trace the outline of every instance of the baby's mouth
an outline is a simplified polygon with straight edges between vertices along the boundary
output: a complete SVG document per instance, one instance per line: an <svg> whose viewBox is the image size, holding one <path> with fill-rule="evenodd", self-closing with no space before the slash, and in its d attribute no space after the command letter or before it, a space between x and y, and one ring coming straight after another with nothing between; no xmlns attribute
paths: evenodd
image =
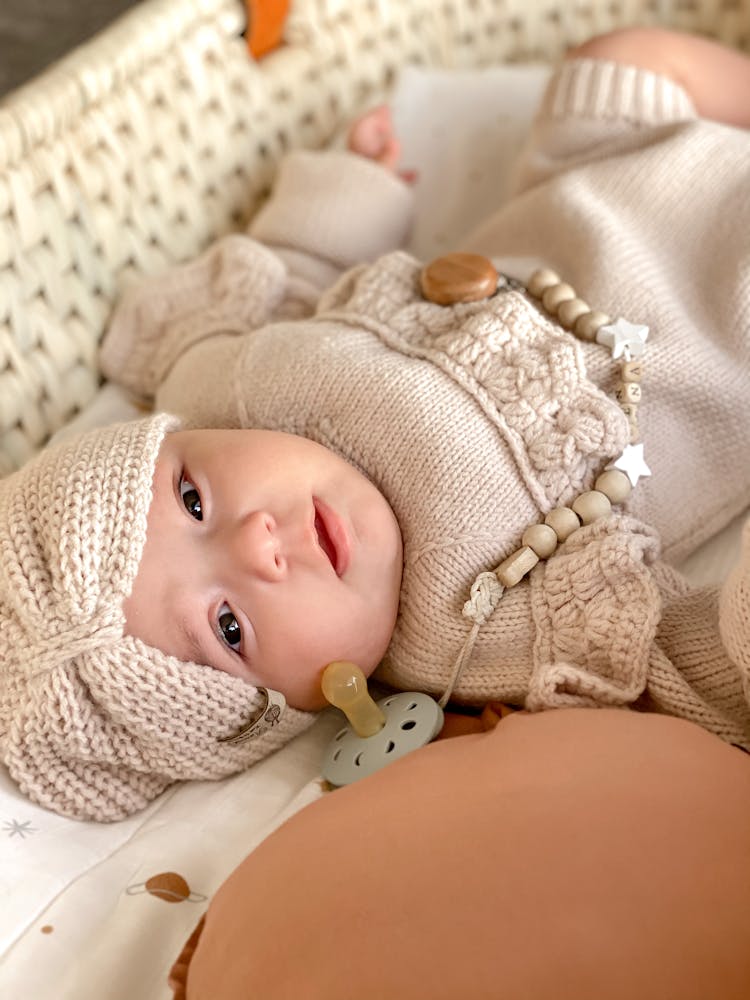
<svg viewBox="0 0 750 1000"><path fill-rule="evenodd" d="M341 577L346 570L349 560L349 547L345 529L337 514L329 507L318 499L314 497L314 527L319 546L330 562L337 575Z"/></svg>

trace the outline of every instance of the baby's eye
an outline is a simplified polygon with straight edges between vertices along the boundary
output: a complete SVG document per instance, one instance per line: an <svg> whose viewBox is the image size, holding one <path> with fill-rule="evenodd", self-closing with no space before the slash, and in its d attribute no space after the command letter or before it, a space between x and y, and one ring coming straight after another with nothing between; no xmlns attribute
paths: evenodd
<svg viewBox="0 0 750 1000"><path fill-rule="evenodd" d="M218 620L218 629L220 636L227 645L236 652L240 652L242 638L242 634L240 626L236 618L227 604L223 603L219 609Z"/></svg>
<svg viewBox="0 0 750 1000"><path fill-rule="evenodd" d="M179 485L180 495L185 508L190 515L198 521L202 521L202 506L200 494L194 485L187 479L183 476L181 476Z"/></svg>

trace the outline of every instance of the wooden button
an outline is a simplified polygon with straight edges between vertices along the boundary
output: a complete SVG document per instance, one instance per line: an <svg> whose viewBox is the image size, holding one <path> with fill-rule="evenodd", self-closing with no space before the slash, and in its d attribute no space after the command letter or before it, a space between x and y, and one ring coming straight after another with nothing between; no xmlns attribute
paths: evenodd
<svg viewBox="0 0 750 1000"><path fill-rule="evenodd" d="M481 300L490 296L497 290L498 273L491 261L480 255L461 253L452 253L435 259L423 268L420 279L422 293L426 299L437 304L444 305Z"/></svg>

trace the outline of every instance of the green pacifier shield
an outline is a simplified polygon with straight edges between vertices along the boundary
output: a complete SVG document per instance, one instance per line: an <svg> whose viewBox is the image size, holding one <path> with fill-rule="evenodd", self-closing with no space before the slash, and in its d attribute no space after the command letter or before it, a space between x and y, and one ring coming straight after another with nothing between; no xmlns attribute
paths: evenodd
<svg viewBox="0 0 750 1000"><path fill-rule="evenodd" d="M422 693L404 692L389 696L377 702L385 716L386 722L382 729L374 735L362 738L356 735L350 727L340 730L330 743L324 755L322 769L323 777L334 786L342 786L373 773L387 764L428 743L439 733L443 724L443 711L434 699Z"/></svg>

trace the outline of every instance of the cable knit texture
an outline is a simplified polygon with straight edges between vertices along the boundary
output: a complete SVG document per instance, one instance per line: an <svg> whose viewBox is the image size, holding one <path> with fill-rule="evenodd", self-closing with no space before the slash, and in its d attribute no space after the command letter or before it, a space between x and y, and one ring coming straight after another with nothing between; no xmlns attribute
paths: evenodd
<svg viewBox="0 0 750 1000"><path fill-rule="evenodd" d="M733 660L740 668L746 698L750 701L750 519L743 528L741 553L722 590L719 608L719 622L722 639Z"/></svg>
<svg viewBox="0 0 750 1000"><path fill-rule="evenodd" d="M276 726L243 744L223 743L266 707L265 696L251 685L222 672L169 657L124 634L123 600L130 592L145 540L153 470L163 435L178 423L172 417L160 416L96 431L49 450L0 484L0 727L0 755L23 792L35 801L58 812L78 818L114 820L138 811L176 779L219 777L242 769L283 743L312 720L312 715L286 708Z"/></svg>
<svg viewBox="0 0 750 1000"><path fill-rule="evenodd" d="M526 704L530 708L600 705L622 706L634 702L646 688L650 650L655 637L661 609L660 595L648 566L659 553L656 533L629 519L613 515L576 531L540 574L532 589L536 634L534 654L536 666Z"/></svg>

